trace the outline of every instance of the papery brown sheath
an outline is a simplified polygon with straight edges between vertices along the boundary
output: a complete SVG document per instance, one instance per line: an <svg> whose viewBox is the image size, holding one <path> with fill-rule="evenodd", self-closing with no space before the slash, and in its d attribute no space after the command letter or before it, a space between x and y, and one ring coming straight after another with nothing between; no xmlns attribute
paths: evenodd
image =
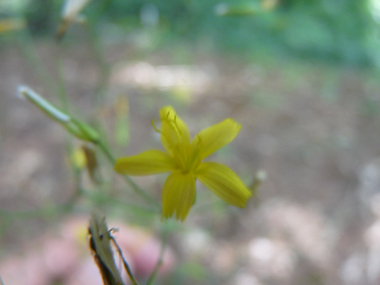
<svg viewBox="0 0 380 285"><path fill-rule="evenodd" d="M90 219L90 224L88 230L90 236L89 245L90 248L95 261L98 267L103 280L104 285L124 285L121 275L115 264L113 253L110 243L112 239L108 230L104 215L94 212Z"/></svg>

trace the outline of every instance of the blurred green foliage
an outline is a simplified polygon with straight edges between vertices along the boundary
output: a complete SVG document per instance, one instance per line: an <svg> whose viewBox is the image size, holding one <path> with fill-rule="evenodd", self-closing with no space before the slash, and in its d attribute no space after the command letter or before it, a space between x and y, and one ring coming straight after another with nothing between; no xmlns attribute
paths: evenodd
<svg viewBox="0 0 380 285"><path fill-rule="evenodd" d="M358 66L379 65L378 55L379 41L376 35L378 27L372 16L370 1L342 0L227 0L222 3L218 0L168 0L164 1L154 0L98 0L90 3L83 13L93 25L104 33L111 32L111 27L116 27L125 33L129 33L150 25L156 27L156 31L162 38L160 45L170 44L174 41L186 42L202 49L226 51L247 55L255 55L268 54L334 62ZM29 26L34 33L48 34L53 32L59 21L59 14L64 1L37 0L8 2L13 5L27 17Z"/></svg>

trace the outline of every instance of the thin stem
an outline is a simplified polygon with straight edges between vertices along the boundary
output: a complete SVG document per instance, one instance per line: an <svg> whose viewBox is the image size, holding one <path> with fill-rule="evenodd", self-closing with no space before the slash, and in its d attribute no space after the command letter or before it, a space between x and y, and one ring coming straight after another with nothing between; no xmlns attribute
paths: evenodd
<svg viewBox="0 0 380 285"><path fill-rule="evenodd" d="M132 271L129 266L129 265L126 261L121 250L121 249L113 236L111 234L109 235L117 249L120 256L123 261L124 266L127 273L129 277L132 282L133 285L139 285L138 281L137 281L133 275Z"/></svg>
<svg viewBox="0 0 380 285"><path fill-rule="evenodd" d="M38 78L44 84L46 89L50 91L53 94L55 94L56 86L53 77L46 67L43 63L37 52L36 46L28 28L25 28L20 34L19 44L22 54L34 69L36 72Z"/></svg>
<svg viewBox="0 0 380 285"><path fill-rule="evenodd" d="M105 145L103 141L99 141L97 144L112 166L116 163L116 159L115 158L112 154L107 146Z"/></svg>
<svg viewBox="0 0 380 285"><path fill-rule="evenodd" d="M70 104L66 90L64 77L63 58L63 47L60 45L58 45L58 55L56 64L57 76L57 88L56 92L59 99L61 108L68 114L70 114ZM82 188L81 183L80 171L75 167L70 167L74 177L75 192L73 196L68 201L74 203L78 197L82 194L81 189ZM68 135L66 137L66 150L69 157L75 148L74 143L72 136Z"/></svg>
<svg viewBox="0 0 380 285"><path fill-rule="evenodd" d="M100 74L99 82L96 87L95 97L95 101L97 105L102 105L100 104L104 103L108 82L109 84L110 70L111 70L109 65L105 59L104 54L104 50L101 43L98 39L98 34L97 36L96 28L87 24L83 24L84 27L89 37L89 43L91 48L91 52L92 52L94 56L98 66Z"/></svg>
<svg viewBox="0 0 380 285"><path fill-rule="evenodd" d="M167 244L168 235L168 231L164 231L163 233L163 237L161 243L161 247L160 251L159 258L153 271L147 283L147 285L151 285L153 282L161 265L162 265L165 251Z"/></svg>
<svg viewBox="0 0 380 285"><path fill-rule="evenodd" d="M122 176L122 177L135 193L147 201L151 204L153 204L155 207L160 208L160 207L156 200L154 199L149 195L134 182L129 176L125 175ZM113 167L114 163L115 165L116 160L108 148L104 143L105 142L100 141L97 145L98 145L100 149L104 154Z"/></svg>
<svg viewBox="0 0 380 285"><path fill-rule="evenodd" d="M58 82L57 91L59 99L60 99L61 107L66 113L69 113L69 103L66 91L64 80L63 63L62 54L60 48L62 47L59 47L59 54L57 60L57 64Z"/></svg>

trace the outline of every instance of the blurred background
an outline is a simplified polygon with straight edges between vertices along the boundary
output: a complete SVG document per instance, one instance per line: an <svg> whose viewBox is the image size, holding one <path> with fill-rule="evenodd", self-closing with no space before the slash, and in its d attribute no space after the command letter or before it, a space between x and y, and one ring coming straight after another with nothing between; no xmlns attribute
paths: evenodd
<svg viewBox="0 0 380 285"><path fill-rule="evenodd" d="M28 85L42 96L77 118L89 123L100 131L116 157L134 154L152 148L160 148L160 142L151 126L151 119L158 121L158 109L170 104L189 126L191 135L230 116L243 125L235 140L212 156L212 160L229 165L249 186L257 173L265 172L267 177L245 209L237 209L220 202L202 185L197 185L197 201L184 224L173 222L168 241L171 262L154 284L234 284L249 285L380 284L380 26L380 0L264 0L260 1L174 0L161 1L125 0L84 1L0 0L0 271L4 284L103 284L81 278L74 265L91 256L85 240L87 221L92 208L100 206L114 226L139 228L156 245L139 263L133 246L126 250L142 281L148 279L144 267L154 251L158 251L162 223L159 214L142 211L126 205L142 202L132 196L101 154L93 149L99 163L95 180L78 161L82 145L27 101L17 97L18 85ZM165 175L134 179L159 201ZM16 279L20 272L29 279Z"/></svg>

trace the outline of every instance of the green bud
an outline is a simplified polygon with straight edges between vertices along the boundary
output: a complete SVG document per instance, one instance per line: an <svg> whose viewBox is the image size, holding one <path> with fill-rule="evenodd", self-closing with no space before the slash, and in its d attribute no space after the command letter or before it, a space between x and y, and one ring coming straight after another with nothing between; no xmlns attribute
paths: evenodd
<svg viewBox="0 0 380 285"><path fill-rule="evenodd" d="M52 119L62 124L64 124L70 121L70 116L59 109L43 98L34 91L28 87L24 86L20 86L18 89L18 92L32 103Z"/></svg>
<svg viewBox="0 0 380 285"><path fill-rule="evenodd" d="M88 125L73 118L59 109L43 98L31 89L25 86L20 86L18 89L19 93L25 97L47 115L52 119L56 121L66 128L68 131L79 139L97 144L99 141L100 136L94 129Z"/></svg>

